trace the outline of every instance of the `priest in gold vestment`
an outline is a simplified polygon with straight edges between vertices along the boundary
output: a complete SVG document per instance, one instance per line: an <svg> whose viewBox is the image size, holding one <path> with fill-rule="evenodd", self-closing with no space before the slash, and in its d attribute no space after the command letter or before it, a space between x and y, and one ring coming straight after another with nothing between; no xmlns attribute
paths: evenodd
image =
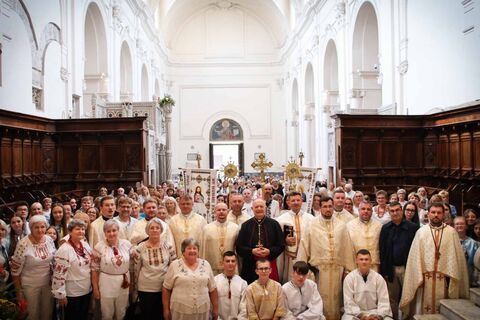
<svg viewBox="0 0 480 320"><path fill-rule="evenodd" d="M314 268L318 269L318 273L316 276L319 292L324 303L324 315L327 320L336 320L341 318L340 311L342 303L342 280L344 273L355 269L355 255L352 243L348 234L345 223L333 216L333 199L329 197L325 197L320 200L320 207L321 215L315 218L301 241L301 245L297 257L297 261L305 261Z"/></svg>
<svg viewBox="0 0 480 320"><path fill-rule="evenodd" d="M239 227L234 223L226 220L228 211L228 206L224 203L218 203L215 207L215 220L204 227L202 237L200 252L200 257L206 260L210 263L214 276L223 273L223 254L228 251L235 251L235 242L238 235Z"/></svg>
<svg viewBox="0 0 480 320"><path fill-rule="evenodd" d="M369 251L371 256L371 264L370 268L377 272L379 271L380 260L379 255L379 240L382 224L374 219L371 219L373 211L371 203L367 202L361 202L359 206L359 216L346 224L347 231L354 247L354 251L357 252L362 249L365 249Z"/></svg>
<svg viewBox="0 0 480 320"><path fill-rule="evenodd" d="M288 195L288 205L290 210L281 215L276 219L280 226L284 232L285 240L286 244L284 252L277 258L277 263L280 283L284 284L290 280L293 273L293 264L297 261L296 259L301 240L303 236L307 231L311 223L316 217L301 210L303 201L302 198L302 194L298 192L290 192ZM288 234L287 230L291 230L291 234Z"/></svg>
<svg viewBox="0 0 480 320"><path fill-rule="evenodd" d="M439 312L440 299L449 299L468 298L469 292L468 272L465 257L456 231L451 227L443 223L444 213L444 207L442 203L432 203L428 211L429 224L422 227L417 231L410 250L405 272L404 283L400 305L402 312L407 315L420 314L434 314Z"/></svg>
<svg viewBox="0 0 480 320"><path fill-rule="evenodd" d="M204 217L198 214L193 211L193 200L191 196L187 194L180 197L179 205L181 213L174 216L168 222L169 227L174 239L177 256L181 258L182 254L181 245L182 241L188 238L192 238L198 241L201 242L203 228L207 225L207 223ZM200 247L203 245L200 242Z"/></svg>

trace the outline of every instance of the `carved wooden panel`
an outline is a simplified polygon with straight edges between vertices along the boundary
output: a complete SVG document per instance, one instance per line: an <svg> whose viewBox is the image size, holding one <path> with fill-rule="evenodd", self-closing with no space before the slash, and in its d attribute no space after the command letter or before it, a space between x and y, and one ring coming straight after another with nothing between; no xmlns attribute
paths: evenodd
<svg viewBox="0 0 480 320"><path fill-rule="evenodd" d="M33 170L33 165L32 148L32 144L31 140L26 139L24 140L23 141L23 175L31 175Z"/></svg>
<svg viewBox="0 0 480 320"><path fill-rule="evenodd" d="M123 165L122 165L124 154L120 145L105 145L101 148L103 149L101 163L102 161L102 166L104 171L113 171L118 172L123 171Z"/></svg>
<svg viewBox="0 0 480 320"><path fill-rule="evenodd" d="M450 157L450 168L456 171L460 168L460 150L459 135L455 133L450 135L449 155Z"/></svg>
<svg viewBox="0 0 480 320"><path fill-rule="evenodd" d="M22 165L23 161L22 152L22 143L21 139L17 138L15 138L14 140L13 138L12 150L12 154L13 168L12 172L14 176L20 176L22 173Z"/></svg>
<svg viewBox="0 0 480 320"><path fill-rule="evenodd" d="M470 132L465 132L467 133L462 133L460 137L460 147L461 153L460 151L462 175L463 174L468 174L472 169L472 141Z"/></svg>
<svg viewBox="0 0 480 320"><path fill-rule="evenodd" d="M3 178L10 177L12 174L12 156L11 139L8 137L2 137L1 142L1 147L0 151L1 155L1 174Z"/></svg>
<svg viewBox="0 0 480 320"><path fill-rule="evenodd" d="M100 147L97 145L82 145L81 151L79 153L79 158L80 156L79 162L82 166L80 171L82 172L86 172L99 171L100 168L99 163L100 151Z"/></svg>
<svg viewBox="0 0 480 320"><path fill-rule="evenodd" d="M475 177L479 178L480 176L480 129L479 131L475 131L473 134L473 138L472 149L473 147L472 153L473 163L474 173Z"/></svg>

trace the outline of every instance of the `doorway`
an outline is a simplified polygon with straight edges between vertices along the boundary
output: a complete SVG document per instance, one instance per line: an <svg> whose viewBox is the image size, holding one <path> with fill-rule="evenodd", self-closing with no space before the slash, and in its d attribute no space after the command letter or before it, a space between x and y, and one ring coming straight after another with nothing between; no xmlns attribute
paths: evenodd
<svg viewBox="0 0 480 320"><path fill-rule="evenodd" d="M223 118L216 121L213 125L210 130L209 164L211 169L217 169L221 178L223 179L223 169L228 163L232 163L238 167L238 175L243 175L244 171L244 148L242 140L243 140L243 131L239 123L231 119Z"/></svg>
<svg viewBox="0 0 480 320"><path fill-rule="evenodd" d="M223 180L223 167L229 163L232 163L237 166L239 171L238 175L243 175L244 170L243 147L243 143L217 144L211 143L210 146L210 155L209 153L210 167L212 169L218 169L219 175Z"/></svg>

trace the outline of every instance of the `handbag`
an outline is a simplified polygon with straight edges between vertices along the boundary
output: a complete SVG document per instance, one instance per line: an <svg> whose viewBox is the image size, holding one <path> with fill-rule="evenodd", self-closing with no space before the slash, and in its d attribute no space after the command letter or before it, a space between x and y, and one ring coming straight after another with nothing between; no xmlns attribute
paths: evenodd
<svg viewBox="0 0 480 320"><path fill-rule="evenodd" d="M124 320L131 320L140 319L141 312L140 307L139 301L139 297L137 294L137 298L129 304L125 314Z"/></svg>

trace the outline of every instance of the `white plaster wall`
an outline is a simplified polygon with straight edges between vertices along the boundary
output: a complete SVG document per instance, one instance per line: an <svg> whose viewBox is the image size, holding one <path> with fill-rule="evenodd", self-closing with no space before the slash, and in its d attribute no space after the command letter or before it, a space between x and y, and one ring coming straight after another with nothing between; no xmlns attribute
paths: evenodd
<svg viewBox="0 0 480 320"><path fill-rule="evenodd" d="M174 106L172 129L173 153L172 168L185 167L187 153L198 152L202 155L202 167L209 167L209 135L211 127L218 119L229 118L238 122L243 129L244 139L245 172L254 172L250 165L254 160L254 154L258 152L265 152L268 159L274 163L273 171L281 171L281 165L285 164L286 142L284 103L283 90L277 85L277 80L281 75L281 68L275 67L186 67L172 68L170 76L174 84L172 92L178 103Z"/></svg>
<svg viewBox="0 0 480 320"><path fill-rule="evenodd" d="M408 1L408 71L405 77L406 83L406 102L409 114L423 114L434 108L443 108L460 104L480 98L480 10L479 3L475 2L470 8L464 8L460 2L445 0L427 0L423 1ZM474 26L474 31L465 35L461 32L470 26ZM470 9L469 13L463 13Z"/></svg>
<svg viewBox="0 0 480 320"><path fill-rule="evenodd" d="M24 24L17 15L13 14L8 17L4 15L0 15L0 23L2 26L2 38L2 86L0 86L0 108L3 109L23 113L38 114L32 101L32 60L30 42Z"/></svg>

